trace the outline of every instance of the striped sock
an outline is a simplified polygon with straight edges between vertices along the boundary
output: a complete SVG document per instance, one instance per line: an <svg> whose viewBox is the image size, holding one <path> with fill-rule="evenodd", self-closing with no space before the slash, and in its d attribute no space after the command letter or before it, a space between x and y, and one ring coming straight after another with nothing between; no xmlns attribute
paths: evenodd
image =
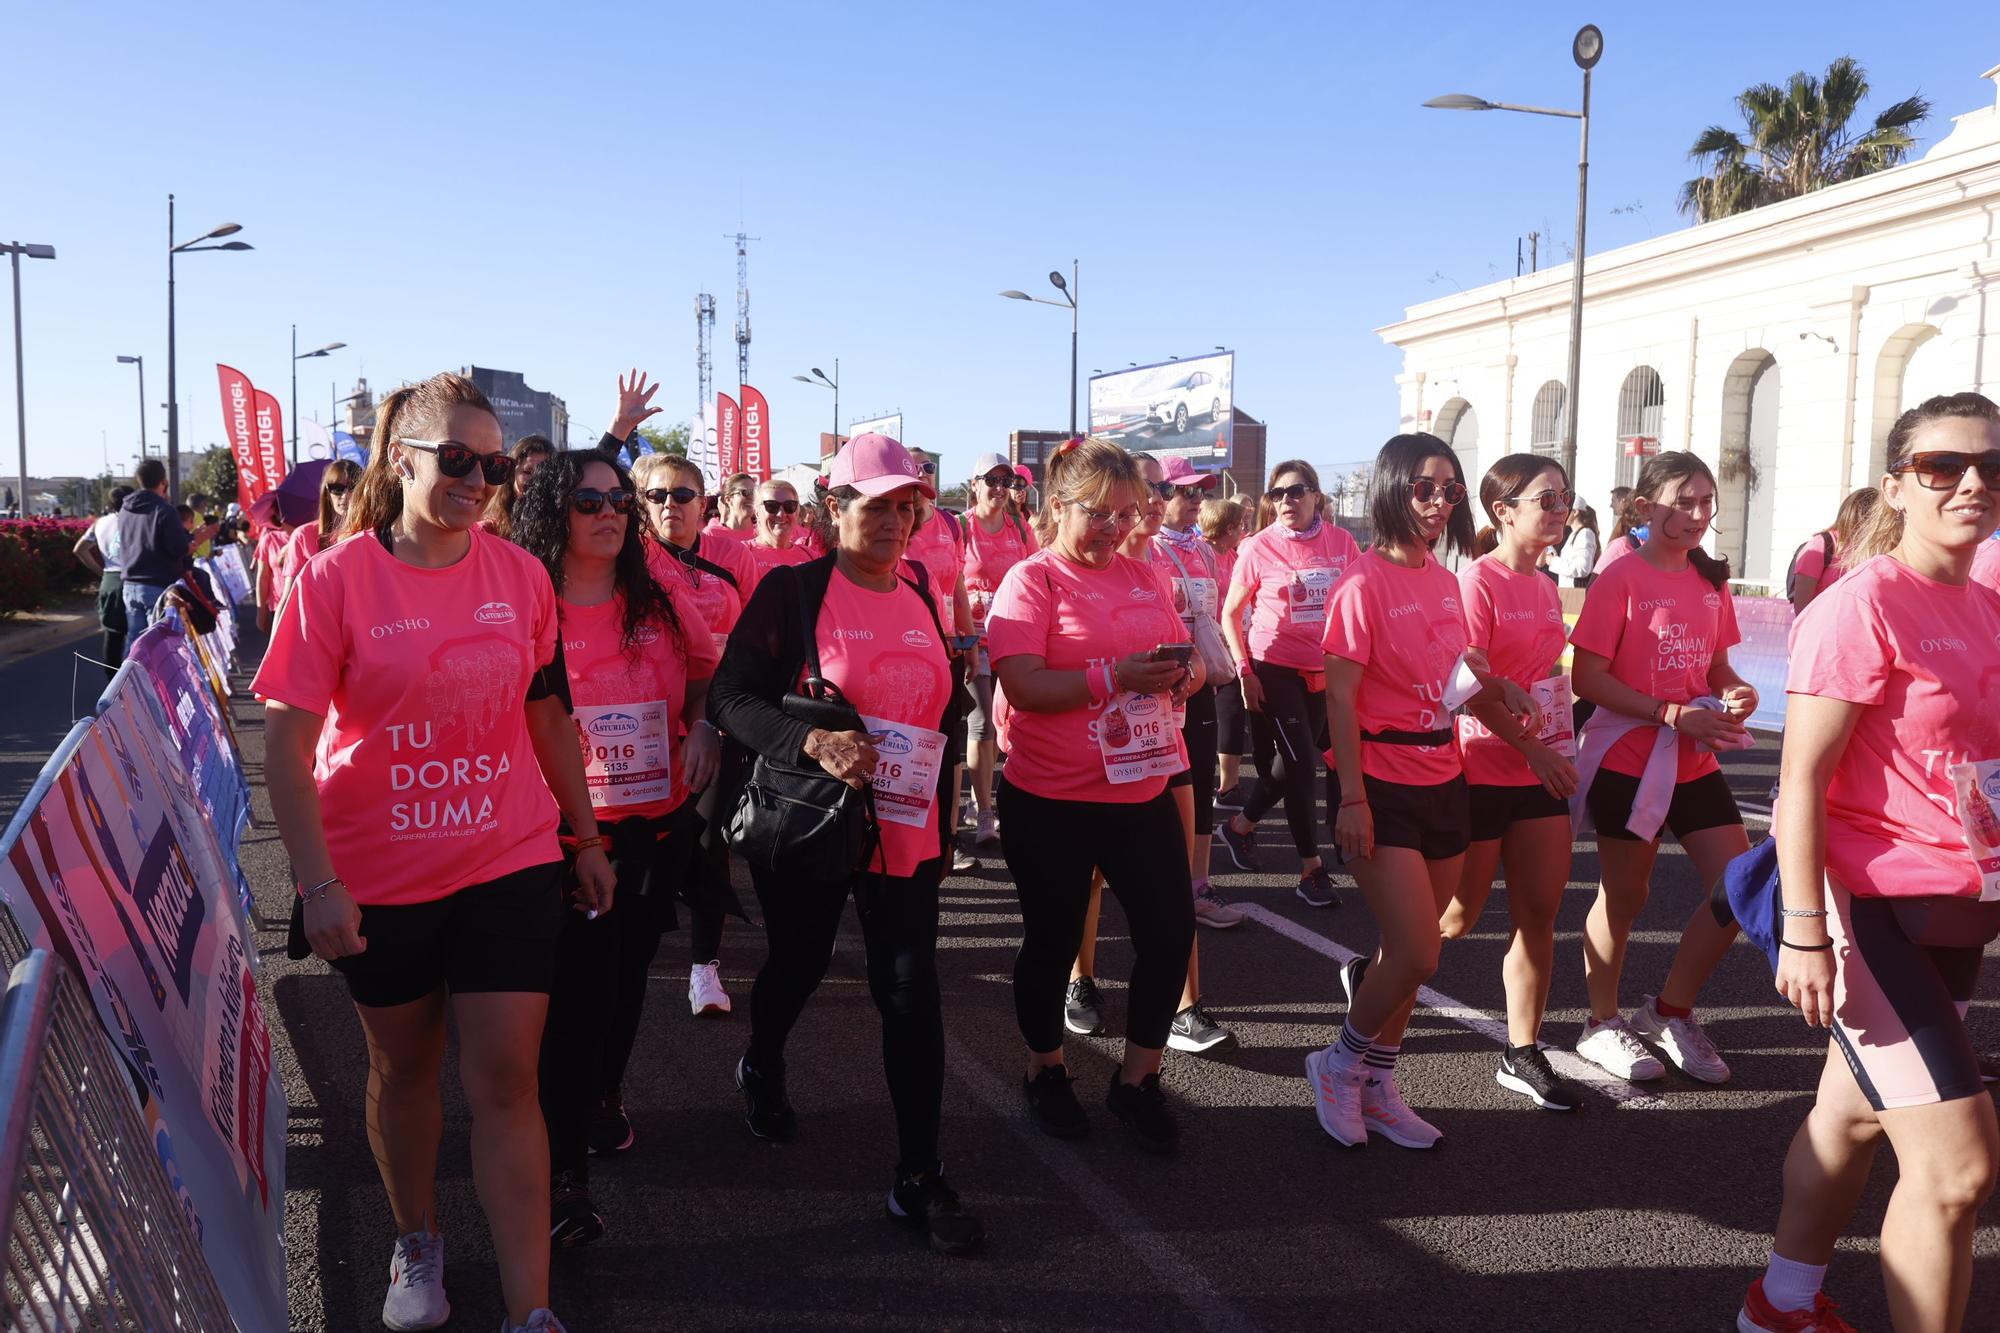
<svg viewBox="0 0 2000 1333"><path fill-rule="evenodd" d="M1389 1074L1394 1074L1397 1058L1400 1053L1400 1046L1388 1046L1378 1043L1372 1043L1363 1058L1363 1062L1370 1068Z"/></svg>
<svg viewBox="0 0 2000 1333"><path fill-rule="evenodd" d="M1339 1038L1328 1050L1327 1059L1335 1068L1345 1071L1350 1070L1364 1059L1371 1049L1372 1037L1358 1033L1349 1023L1344 1022Z"/></svg>

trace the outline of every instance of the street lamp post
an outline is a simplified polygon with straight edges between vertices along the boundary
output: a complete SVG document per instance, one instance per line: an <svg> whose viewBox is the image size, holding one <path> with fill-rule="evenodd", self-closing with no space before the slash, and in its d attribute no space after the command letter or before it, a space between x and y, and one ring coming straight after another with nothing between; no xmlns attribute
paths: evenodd
<svg viewBox="0 0 2000 1333"><path fill-rule="evenodd" d="M17 391L18 503L20 515L25 518L29 512L25 417L25 397L20 262L23 257L52 260L57 257L53 245L14 243L0 245L0 251L11 255L12 271L13 313Z"/></svg>
<svg viewBox="0 0 2000 1333"><path fill-rule="evenodd" d="M830 388L833 392L833 429L831 440L837 450L840 438L840 430L838 400L839 386L839 361L836 357L834 361L835 370L832 378L828 377L824 371L817 367L811 368L811 375L794 375L793 380Z"/></svg>
<svg viewBox="0 0 2000 1333"><path fill-rule="evenodd" d="M141 452L139 457L143 460L148 455L148 444L145 423L145 399L143 361L143 356L118 355L117 361L122 364L133 364L138 368L139 420Z"/></svg>
<svg viewBox="0 0 2000 1333"><path fill-rule="evenodd" d="M173 240L175 203L174 196L169 194L169 273L168 334L167 467L170 499L179 500L179 446L176 366L175 272L174 258L177 253L207 250L246 251L255 248L248 243L233 241L218 245L204 245L200 243L232 235L241 230L240 224L226 223L178 245Z"/></svg>
<svg viewBox="0 0 2000 1333"><path fill-rule="evenodd" d="M312 351L302 354L297 352L296 324L292 324L291 330L292 366L291 391L292 431L290 453L291 466L296 467L299 461L298 454L299 424L297 388L297 364L300 360L326 357L333 351L346 347L345 342L334 342Z"/></svg>
<svg viewBox="0 0 2000 1333"><path fill-rule="evenodd" d="M1461 93L1432 98L1423 105L1435 109L1482 111L1503 110L1576 119L1581 122L1576 233L1571 295L1566 414L1561 463L1570 476L1575 479L1579 398L1581 332L1587 200L1590 92L1592 71L1603 55L1604 41L1600 28L1589 23L1577 31L1572 44L1572 59L1583 74L1581 109L1573 111L1495 102Z"/></svg>
<svg viewBox="0 0 2000 1333"><path fill-rule="evenodd" d="M1064 300L1058 301L1032 296L1019 290L1009 289L999 293L1003 298L1027 301L1061 307L1066 305L1072 313L1072 342L1069 431L1073 437L1077 432L1078 368L1078 261L1073 258L1071 275L1067 283L1059 271L1050 271L1049 278L1053 286L1063 294Z"/></svg>

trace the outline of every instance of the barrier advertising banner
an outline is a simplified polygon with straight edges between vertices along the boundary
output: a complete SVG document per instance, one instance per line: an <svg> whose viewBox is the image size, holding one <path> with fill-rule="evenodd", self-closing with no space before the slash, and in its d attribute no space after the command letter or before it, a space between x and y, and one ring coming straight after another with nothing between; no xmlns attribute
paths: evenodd
<svg viewBox="0 0 2000 1333"><path fill-rule="evenodd" d="M212 822L229 880L245 902L250 896L236 850L250 819L250 790L206 669L183 626L168 623L158 633L148 630L133 646L127 656L138 663L144 683L154 691L169 748L164 757L176 762L192 783L200 804Z"/></svg>
<svg viewBox="0 0 2000 1333"><path fill-rule="evenodd" d="M0 843L0 899L33 946L50 949L75 970L113 1044L125 1059L158 1159L241 1329L287 1327L283 1231L285 1106L254 975L255 947L236 888L235 854L174 738L174 711L197 703L176 691L170 708L143 661L153 660L170 679L200 681L197 671L158 654L190 655L194 641L163 627L143 635L99 703L98 716L79 723L56 749ZM225 765L214 755L208 786Z"/></svg>
<svg viewBox="0 0 2000 1333"><path fill-rule="evenodd" d="M1131 450L1151 452L1156 457L1180 456L1198 470L1219 471L1229 467L1233 445L1233 351L1148 365L1091 378L1089 385L1089 434L1108 438Z"/></svg>
<svg viewBox="0 0 2000 1333"><path fill-rule="evenodd" d="M717 435L716 442L718 474L718 483L742 470L740 458L740 412L737 402L727 394L717 394Z"/></svg>
<svg viewBox="0 0 2000 1333"><path fill-rule="evenodd" d="M771 469L769 408L764 394L752 386L745 384L740 389L742 395L741 464L738 470L749 474L760 482L770 479Z"/></svg>
<svg viewBox="0 0 2000 1333"><path fill-rule="evenodd" d="M221 391L224 429L229 441L238 476L238 502L247 513L255 501L268 490L256 449L254 420L257 392L248 377L231 367L218 363L217 367Z"/></svg>

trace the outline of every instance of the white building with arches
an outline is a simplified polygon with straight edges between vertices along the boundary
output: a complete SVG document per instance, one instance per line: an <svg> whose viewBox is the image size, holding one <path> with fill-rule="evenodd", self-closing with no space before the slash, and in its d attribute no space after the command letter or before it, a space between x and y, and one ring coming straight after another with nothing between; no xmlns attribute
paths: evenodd
<svg viewBox="0 0 2000 1333"><path fill-rule="evenodd" d="M1919 160L1846 184L1590 257L1585 275L1576 489L1600 509L1612 486L1630 483L1650 449L1693 449L1716 469L1722 493L1713 545L1748 583L1782 582L1789 555L1809 534L1830 523L1843 494L1880 477L1887 433L1900 411L1938 393L1976 390L2000 399L2000 95L1994 104L1955 118L1954 129ZM1564 432L1571 268L1566 265L1410 307L1404 320L1378 331L1405 354L1400 386L1402 430L1429 430L1453 444L1472 478L1506 452L1558 452ZM2000 94L2000 65L1986 72Z"/></svg>

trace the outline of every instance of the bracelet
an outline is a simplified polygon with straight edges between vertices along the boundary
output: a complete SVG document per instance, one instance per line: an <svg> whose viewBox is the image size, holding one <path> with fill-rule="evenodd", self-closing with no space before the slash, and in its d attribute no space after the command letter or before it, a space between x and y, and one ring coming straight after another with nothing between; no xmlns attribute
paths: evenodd
<svg viewBox="0 0 2000 1333"><path fill-rule="evenodd" d="M1822 918L1829 916L1827 909L1815 909L1793 908L1781 908L1781 915L1785 917Z"/></svg>
<svg viewBox="0 0 2000 1333"><path fill-rule="evenodd" d="M586 850L604 847L605 839L600 835L595 835L591 837L578 840L574 845L572 851L578 854Z"/></svg>
<svg viewBox="0 0 2000 1333"><path fill-rule="evenodd" d="M1368 798L1362 796L1343 801L1338 808L1345 809L1353 806L1364 805L1368 805Z"/></svg>
<svg viewBox="0 0 2000 1333"><path fill-rule="evenodd" d="M1781 938L1779 942L1782 947L1803 952L1823 952L1832 950L1833 946L1832 942L1815 945L1800 945Z"/></svg>
<svg viewBox="0 0 2000 1333"><path fill-rule="evenodd" d="M333 885L340 884L344 885L344 881L338 876L332 876L308 888L302 885L298 887L298 893L301 900L308 904L314 901Z"/></svg>

